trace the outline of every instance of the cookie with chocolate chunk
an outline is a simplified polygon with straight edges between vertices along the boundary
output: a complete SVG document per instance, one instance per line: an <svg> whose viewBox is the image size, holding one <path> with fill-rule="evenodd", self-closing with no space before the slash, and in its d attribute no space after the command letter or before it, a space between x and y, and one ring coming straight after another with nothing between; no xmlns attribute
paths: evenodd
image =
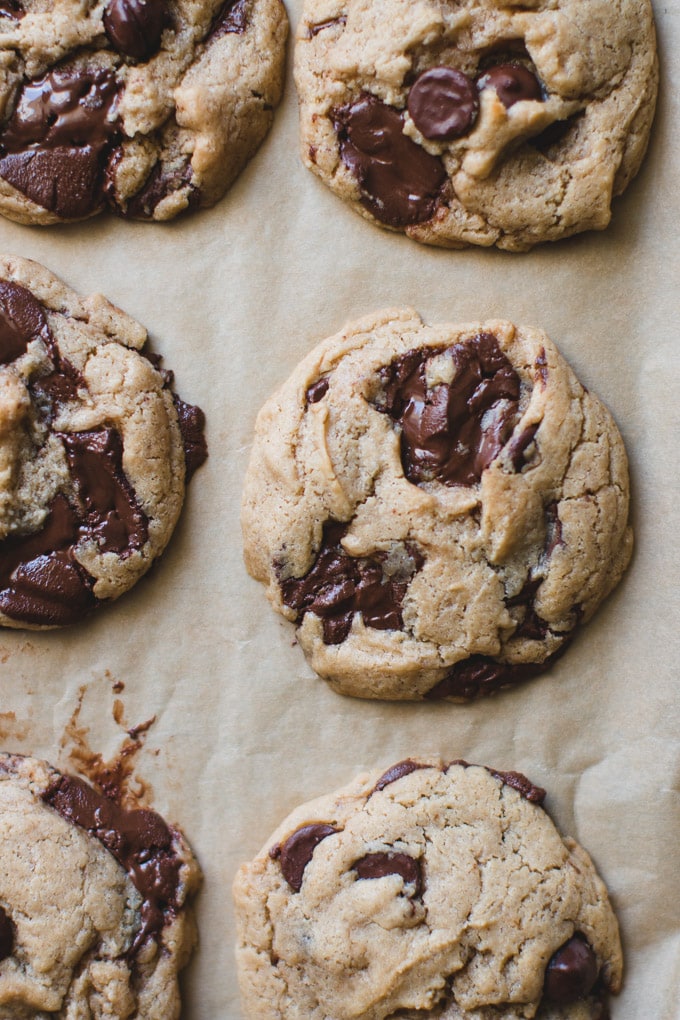
<svg viewBox="0 0 680 1020"><path fill-rule="evenodd" d="M0 48L4 57L0 84L0 213L21 223L42 224L84 219L107 207L124 216L144 220L168 220L185 211L215 205L256 150L269 129L281 94L287 21L281 0L106 0L85 4L72 0L17 0L0 5Z"/></svg>
<svg viewBox="0 0 680 1020"><path fill-rule="evenodd" d="M621 194L638 171L645 152L654 112L658 78L654 25L650 0L535 0L521 4L468 0L383 0L378 8L371 0L306 0L296 39L295 72L300 101L302 159L307 166L359 213L385 227L401 231L420 242L453 248L474 244L519 251L585 230L605 228L610 220L612 198Z"/></svg>
<svg viewBox="0 0 680 1020"><path fill-rule="evenodd" d="M260 412L245 488L242 514L246 568L266 586L275 609L298 625L298 638L314 670L340 692L366 698L406 699L437 698L471 699L532 676L549 666L620 579L632 553L627 462L622 440L608 410L579 382L545 333L500 321L458 326L427 326L413 310L384 311L351 324L315 348Z"/></svg>
<svg viewBox="0 0 680 1020"><path fill-rule="evenodd" d="M364 774L343 789L298 808L282 824L251 863L242 866L234 884L238 929L238 968L245 1014L252 1020L386 1020L390 1018L446 1020L605 1020L608 994L619 991L623 958L617 924L604 885L586 852L571 839L562 837L541 804L545 792L521 775L455 762L407 759L383 773Z"/></svg>
<svg viewBox="0 0 680 1020"><path fill-rule="evenodd" d="M44 761L2 753L0 762L0 1003L3 1020L22 1020L36 1016L163 1020L179 1016L178 971L185 966L197 939L191 901L200 883L200 867L181 833L150 809L124 805L94 789L78 777L62 774Z"/></svg>
<svg viewBox="0 0 680 1020"><path fill-rule="evenodd" d="M159 359L144 352L146 330L100 295L82 299L39 264L16 258L0 258L0 626L39 628L69 624L128 590L164 550L179 516L189 475L206 458L202 411L181 401L171 390L172 374L159 369Z"/></svg>

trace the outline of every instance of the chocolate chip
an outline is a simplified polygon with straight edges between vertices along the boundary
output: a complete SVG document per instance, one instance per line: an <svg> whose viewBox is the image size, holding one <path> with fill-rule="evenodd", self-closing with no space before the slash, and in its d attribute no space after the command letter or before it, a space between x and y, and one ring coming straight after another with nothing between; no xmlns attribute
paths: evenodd
<svg viewBox="0 0 680 1020"><path fill-rule="evenodd" d="M273 848L270 852L272 859L278 858L284 878L295 892L300 892L304 871L307 865L311 861L315 848L321 841L339 830L327 823L315 823L304 826L297 830L282 844Z"/></svg>
<svg viewBox="0 0 680 1020"><path fill-rule="evenodd" d="M520 381L492 334L482 333L445 350L420 349L408 352L380 372L385 400L376 407L401 425L401 458L406 477L415 484L436 480L448 485L478 483L482 473L496 457L511 435L519 414ZM452 382L428 387L426 371L428 361L443 354L449 355L453 361L454 375Z"/></svg>
<svg viewBox="0 0 680 1020"><path fill-rule="evenodd" d="M173 394L173 400L178 416L178 420L185 453L186 475L185 479L187 483L194 473L207 459L207 446L204 433L205 425L205 414L199 407L185 403L177 395Z"/></svg>
<svg viewBox="0 0 680 1020"><path fill-rule="evenodd" d="M192 211L200 206L200 191L191 184L192 174L190 158L188 156L180 166L172 168L166 167L160 162L156 163L148 178L142 187L127 203L124 209L118 209L126 217L145 220L152 219L156 208L160 202L174 192L187 188L187 211ZM112 195L112 172L115 165L115 161L108 169L108 194Z"/></svg>
<svg viewBox="0 0 680 1020"><path fill-rule="evenodd" d="M404 115L370 95L363 95L358 101L335 112L335 127L338 134L342 159L359 183L362 204L381 222L394 227L402 227L425 222L433 216L447 177L443 164L439 158L431 155L403 133Z"/></svg>
<svg viewBox="0 0 680 1020"><path fill-rule="evenodd" d="M402 878L405 885L414 885L413 897L419 896L422 888L422 879L420 862L409 855L401 852L374 852L366 855L352 865L352 869L356 872L359 879L377 879L394 874L398 875Z"/></svg>
<svg viewBox="0 0 680 1020"><path fill-rule="evenodd" d="M498 662L489 657L481 655L475 655L456 664L445 677L434 686L425 696L427 700L438 700L449 697L455 697L470 700L478 697L487 696L502 687L515 684L538 674L548 667L548 660L543 663L533 663L511 664Z"/></svg>
<svg viewBox="0 0 680 1020"><path fill-rule="evenodd" d="M417 770L430 767L429 766L421 764L410 759L406 759L394 765L385 772L378 780L374 787L372 792L378 792L384 789L388 785L409 774Z"/></svg>
<svg viewBox="0 0 680 1020"><path fill-rule="evenodd" d="M515 471L519 473L527 464L526 452L529 446L533 443L535 435L538 429L540 423L535 423L528 426L520 433L512 438L508 444L508 455L511 463Z"/></svg>
<svg viewBox="0 0 680 1020"><path fill-rule="evenodd" d="M341 15L341 16L323 21L323 22L308 26L307 31L307 38L310 39L326 29L334 26L338 24L344 26L347 19L345 15Z"/></svg>
<svg viewBox="0 0 680 1020"><path fill-rule="evenodd" d="M37 204L65 219L87 217L103 204L103 166L117 130L117 124L110 116L117 97L118 87L114 73L108 69L76 67L68 64L53 69L41 78L29 81L21 88L13 113L0 133L0 176Z"/></svg>
<svg viewBox="0 0 680 1020"><path fill-rule="evenodd" d="M324 396L328 390L329 386L329 382L328 377L322 377L309 386L306 392L306 400L308 404L318 403Z"/></svg>
<svg viewBox="0 0 680 1020"><path fill-rule="evenodd" d="M136 60L147 60L159 49L166 18L166 7L165 0L110 0L103 17L104 30L110 43L118 53Z"/></svg>
<svg viewBox="0 0 680 1020"><path fill-rule="evenodd" d="M42 306L25 287L3 279L0 283L0 364L7 364L24 354L30 342L40 338L49 345L47 323Z"/></svg>
<svg viewBox="0 0 680 1020"><path fill-rule="evenodd" d="M25 10L22 4L17 0L0 0L0 17L5 17L11 20L20 21L25 15Z"/></svg>
<svg viewBox="0 0 680 1020"><path fill-rule="evenodd" d="M597 959L593 950L583 934L578 932L555 952L549 961L545 972L544 994L547 999L561 1005L569 1004L589 995L597 980L599 971Z"/></svg>
<svg viewBox="0 0 680 1020"><path fill-rule="evenodd" d="M9 917L3 908L0 906L0 961L5 959L12 955L14 945L14 927Z"/></svg>
<svg viewBox="0 0 680 1020"><path fill-rule="evenodd" d="M513 771L502 772L491 769L489 769L492 775L498 779L504 784L518 791L523 798L532 803L542 804L546 795L546 790L533 784L526 776L521 773Z"/></svg>
<svg viewBox="0 0 680 1020"><path fill-rule="evenodd" d="M494 89L503 105L507 108L512 107L516 102L526 100L543 100L544 96L541 84L533 73L520 63L507 63L491 67L480 76L477 81L477 88L481 91L488 88Z"/></svg>
<svg viewBox="0 0 680 1020"><path fill-rule="evenodd" d="M546 543L544 551L544 557L548 560L555 550L555 549L565 545L562 532L562 523L559 517L557 501L546 505L545 512L547 526L546 530L547 534Z"/></svg>
<svg viewBox="0 0 680 1020"><path fill-rule="evenodd" d="M300 578L291 577L280 581L283 602L296 612L298 619L307 612L311 612L323 619L323 639L326 644L339 644L348 636L355 613L361 613L365 625L377 629L401 629L403 625L401 608L410 580L421 567L424 561L414 546L406 545L391 558L386 554L379 554L374 558L358 558L349 556L340 545L347 526L335 521L328 521L324 526L321 545L315 561L309 572Z"/></svg>
<svg viewBox="0 0 680 1020"><path fill-rule="evenodd" d="M226 0L216 16L205 42L224 36L226 34L241 34L247 29L249 0Z"/></svg>
<svg viewBox="0 0 680 1020"><path fill-rule="evenodd" d="M462 72L449 67L441 66L425 71L417 77L408 95L408 110L415 125L424 137L436 141L450 141L467 133L475 123L479 107L478 96L474 82Z"/></svg>
<svg viewBox="0 0 680 1020"><path fill-rule="evenodd" d="M105 846L126 871L142 898L141 925L131 948L132 955L150 938L155 938L164 925L172 919L179 905L181 863L172 846L173 838L170 829L158 814L148 809L127 810L77 777L61 776L57 783L43 794L43 800L68 821L85 829Z"/></svg>

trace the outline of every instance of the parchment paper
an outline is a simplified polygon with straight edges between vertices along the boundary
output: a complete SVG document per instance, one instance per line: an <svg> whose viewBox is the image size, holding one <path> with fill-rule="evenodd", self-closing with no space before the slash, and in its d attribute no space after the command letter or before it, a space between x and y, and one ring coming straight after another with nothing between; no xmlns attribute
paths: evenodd
<svg viewBox="0 0 680 1020"><path fill-rule="evenodd" d="M184 399L201 405L208 419L209 460L193 479L181 524L164 558L133 592L86 624L62 632L0 632L0 746L69 765L61 741L82 685L87 685L81 716L93 747L112 755L124 734L112 717L115 681L124 683L125 721L129 726L156 715L137 769L153 789L156 808L183 827L203 864L206 884L197 904L202 942L184 979L185 1020L241 1020L233 959L234 928L229 887L238 864L252 856L293 806L342 785L364 768L385 767L408 755L439 754L521 771L549 791L547 806L560 827L590 850L613 895L627 952L625 988L613 1005L613 1020L672 1020L680 1016L678 752L679 506L678 288L680 211L679 138L680 2L655 3L662 64L661 96L649 153L640 175L618 204L610 229L516 255L484 250L453 252L426 249L363 222L300 165L297 149L297 103L291 75L271 136L220 206L173 225L132 224L106 217L68 228L26 228L0 220L1 250L38 259L82 294L100 290L147 326ZM631 464L636 553L624 581L549 675L472 706L368 703L341 698L310 673L289 624L275 616L242 565L238 517L240 493L256 411L312 345L362 313L394 304L413 304L431 323L497 316L545 328L585 383L609 404L625 437ZM301 0L288 0L293 27L301 14Z"/></svg>

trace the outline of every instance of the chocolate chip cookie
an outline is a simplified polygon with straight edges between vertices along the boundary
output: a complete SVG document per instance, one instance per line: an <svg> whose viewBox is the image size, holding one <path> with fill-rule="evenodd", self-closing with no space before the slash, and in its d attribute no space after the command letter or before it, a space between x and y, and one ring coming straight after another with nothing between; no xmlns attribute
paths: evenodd
<svg viewBox="0 0 680 1020"><path fill-rule="evenodd" d="M3 1020L20 1020L40 1016L156 1020L179 1017L178 971L185 965L197 939L190 901L200 882L200 869L182 834L152 810L126 807L73 776L62 774L45 762L2 753L0 763L0 1003Z"/></svg>
<svg viewBox="0 0 680 1020"><path fill-rule="evenodd" d="M0 46L3 56L0 80L0 213L19 222L43 224L87 218L107 206L123 216L144 220L168 220L186 211L217 203L268 132L281 93L287 20L281 0L107 0L85 4L72 0L15 0L0 5Z"/></svg>
<svg viewBox="0 0 680 1020"><path fill-rule="evenodd" d="M128 590L148 569L167 544L182 508L186 480L206 457L202 411L181 401L170 389L173 374L160 370L158 357L144 352L146 330L100 295L82 299L38 264L18 258L0 258L0 626L41 628L69 624Z"/></svg>
<svg viewBox="0 0 680 1020"><path fill-rule="evenodd" d="M655 107L658 73L650 0L534 0L523 4L461 0L384 0L378 8L371 0L306 0L296 40L296 79L300 101L302 159L308 167L364 217L425 243L453 247L476 244L518 251L588 229L603 229L609 223L612 198L622 193L637 172L645 152Z"/></svg>
<svg viewBox="0 0 680 1020"><path fill-rule="evenodd" d="M298 638L314 670L341 692L362 697L397 699L443 698L470 699L531 676L550 665L620 579L632 553L627 462L622 440L608 410L579 382L545 333L499 321L459 326L426 326L413 309L380 312L350 325L312 351L260 412L245 488L242 515L246 565L251 575L266 584L273 607L298 625Z"/></svg>
<svg viewBox="0 0 680 1020"><path fill-rule="evenodd" d="M541 805L545 792L517 772L503 773L457 761L450 764L408 759L385 771L361 776L344 789L300 807L286 819L253 861L241 868L234 885L239 937L237 956L245 1014L253 1020L351 1020L441 1018L445 1020L605 1020L607 993L619 991L623 958L617 927L605 888L586 852L570 838L563 838Z"/></svg>

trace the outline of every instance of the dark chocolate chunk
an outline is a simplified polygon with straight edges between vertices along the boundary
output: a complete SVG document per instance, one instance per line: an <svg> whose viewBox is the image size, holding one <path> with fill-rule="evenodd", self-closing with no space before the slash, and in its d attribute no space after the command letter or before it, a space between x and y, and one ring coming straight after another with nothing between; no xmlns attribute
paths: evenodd
<svg viewBox="0 0 680 1020"><path fill-rule="evenodd" d="M163 199L176 191L189 187L187 211L196 209L200 204L200 190L191 186L192 172L189 156L180 166L173 168L165 167L161 162L157 162L143 186L128 202L124 210L119 210L127 217L146 220L152 219L156 208ZM109 173L108 194L112 195L111 180L112 170L110 166Z"/></svg>
<svg viewBox="0 0 680 1020"><path fill-rule="evenodd" d="M104 30L110 43L118 53L136 60L147 60L158 51L166 19L166 7L165 0L110 0L103 17Z"/></svg>
<svg viewBox="0 0 680 1020"><path fill-rule="evenodd" d="M174 850L171 830L158 814L148 809L127 810L77 777L62 775L55 785L43 793L43 800L52 807L66 820L85 829L102 843L126 871L142 898L141 925L130 951L134 953L150 938L155 938L166 922L172 919L179 905L180 873L181 864Z"/></svg>
<svg viewBox="0 0 680 1020"><path fill-rule="evenodd" d="M270 858L279 859L282 872L285 879L295 892L299 892L301 887L305 868L312 858L315 848L321 841L339 830L327 823L316 823L304 826L297 830L280 845L273 847L270 851Z"/></svg>
<svg viewBox="0 0 680 1020"><path fill-rule="evenodd" d="M429 69L418 76L410 90L407 103L410 115L415 125L424 137L436 141L450 141L467 133L475 123L479 107L478 95L474 82L462 72L449 67L442 66Z"/></svg>
<svg viewBox="0 0 680 1020"><path fill-rule="evenodd" d="M5 17L14 21L20 21L25 15L25 10L22 4L17 0L0 0L0 17Z"/></svg>
<svg viewBox="0 0 680 1020"><path fill-rule="evenodd" d="M430 767L421 764L410 759L406 759L390 767L378 780L372 792L378 792L382 790L387 786L401 778L417 770Z"/></svg>
<svg viewBox="0 0 680 1020"><path fill-rule="evenodd" d="M535 435L539 427L539 423L535 423L528 426L520 433L512 438L508 444L508 455L515 471L519 473L527 464L526 453L529 446L533 443Z"/></svg>
<svg viewBox="0 0 680 1020"><path fill-rule="evenodd" d="M544 556L548 559L557 547L565 545L562 533L562 523L559 517L557 502L552 502L546 507L545 511L547 526L547 535Z"/></svg>
<svg viewBox="0 0 680 1020"><path fill-rule="evenodd" d="M101 550L124 554L142 547L148 538L148 519L138 504L133 490L124 473L122 464L123 446L120 435L114 428L76 433L56 433L64 443L72 479L84 512L81 519L81 526L86 536L95 538Z"/></svg>
<svg viewBox="0 0 680 1020"><path fill-rule="evenodd" d="M542 804L546 795L546 790L533 784L526 776L521 773L512 771L503 772L489 769L492 775L497 778L506 785L518 791L522 797L532 803Z"/></svg>
<svg viewBox="0 0 680 1020"><path fill-rule="evenodd" d="M306 390L306 400L308 404L311 404L319 402L327 392L329 387L329 382L328 377L322 377L315 382Z"/></svg>
<svg viewBox="0 0 680 1020"><path fill-rule="evenodd" d="M308 26L307 33L307 38L311 39L324 30L337 24L344 26L347 19L345 15L341 15L341 16L323 21L323 22Z"/></svg>
<svg viewBox="0 0 680 1020"><path fill-rule="evenodd" d="M517 102L525 100L535 100L542 101L544 97L543 89L538 79L530 70L520 63L507 63L494 66L485 71L477 80L477 88L481 91L487 88L491 88L495 90L500 100L507 109Z"/></svg>
<svg viewBox="0 0 680 1020"><path fill-rule="evenodd" d="M376 406L401 425L401 456L406 478L415 483L436 480L448 485L478 483L482 473L496 457L511 435L519 415L520 380L492 334L483 333L443 351L426 348L408 352L380 371L385 401ZM444 353L452 355L455 371L453 382L439 384L430 389L426 377L427 361Z"/></svg>
<svg viewBox="0 0 680 1020"><path fill-rule="evenodd" d="M219 38L227 34L241 34L246 30L248 22L249 6L248 0L227 0L216 15L207 38L206 42Z"/></svg>
<svg viewBox="0 0 680 1020"><path fill-rule="evenodd" d="M547 999L561 1005L569 1004L589 995L597 981L599 970L596 956L588 941L582 933L578 932L555 952L549 961L545 972L544 994Z"/></svg>
<svg viewBox="0 0 680 1020"><path fill-rule="evenodd" d="M357 558L349 556L340 544L347 526L332 520L324 525L321 546L311 569L301 578L287 578L280 582L283 602L297 613L298 619L307 612L312 612L323 619L323 639L326 644L339 644L346 638L350 630L354 614L360 611L365 625L377 629L401 629L403 625L401 608L410 580L422 566L423 559L415 548L407 545L401 563L388 575L388 558L386 554L376 554L375 558Z"/></svg>
<svg viewBox="0 0 680 1020"><path fill-rule="evenodd" d="M117 130L116 118L110 117L119 91L114 73L106 69L89 69L66 64L53 69L41 78L26 82L20 91L13 113L0 133L0 176L37 204L63 218L81 218L96 212L103 202L103 165Z"/></svg>
<svg viewBox="0 0 680 1020"><path fill-rule="evenodd" d="M515 684L538 674L548 667L549 663L534 663L510 664L496 661L489 657L481 655L475 655L456 664L445 677L434 686L425 696L427 700L438 700L449 697L457 697L469 700L482 696L487 696L502 687Z"/></svg>
<svg viewBox="0 0 680 1020"><path fill-rule="evenodd" d="M429 153L403 133L403 114L370 95L363 95L358 101L335 112L335 127L339 138L341 158L359 182L362 204L380 221L395 228L424 222L432 218L447 177L442 161Z"/></svg>
<svg viewBox="0 0 680 1020"><path fill-rule="evenodd" d="M178 416L178 420L185 453L186 475L185 479L187 483L194 473L207 459L207 446L204 433L205 425L205 414L199 407L185 403L177 395L173 394L173 400Z"/></svg>
<svg viewBox="0 0 680 1020"><path fill-rule="evenodd" d="M366 855L352 865L352 869L356 872L359 879L377 879L394 874L401 876L405 885L412 884L416 887L412 894L415 898L420 895L422 888L422 879L420 862L409 855L401 852L375 852Z"/></svg>
<svg viewBox="0 0 680 1020"><path fill-rule="evenodd" d="M0 906L0 961L5 959L12 955L14 945L14 927L11 920L4 909Z"/></svg>
<svg viewBox="0 0 680 1020"><path fill-rule="evenodd" d="M35 298L25 287L3 279L0 283L0 364L7 364L24 354L30 342L36 339L42 339L51 351L52 345L43 308Z"/></svg>

